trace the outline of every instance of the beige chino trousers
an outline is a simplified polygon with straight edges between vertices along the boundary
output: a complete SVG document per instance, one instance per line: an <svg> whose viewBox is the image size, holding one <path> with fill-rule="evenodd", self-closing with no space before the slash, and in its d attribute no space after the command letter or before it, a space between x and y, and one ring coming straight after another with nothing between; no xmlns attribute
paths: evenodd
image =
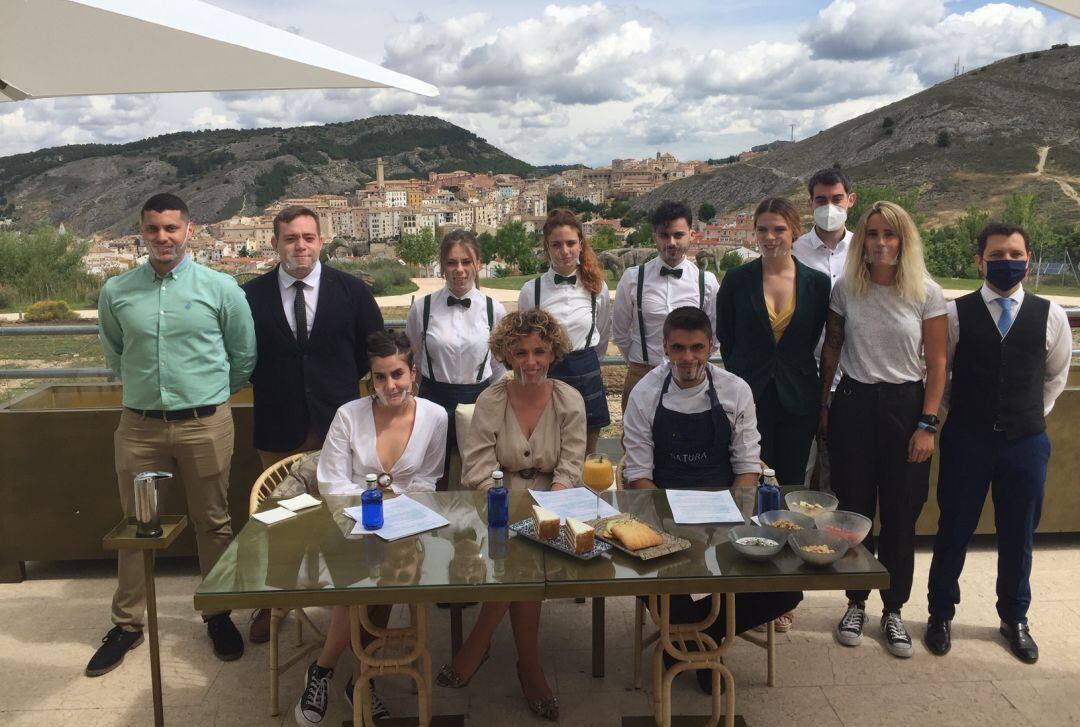
<svg viewBox="0 0 1080 727"><path fill-rule="evenodd" d="M115 466L124 517L134 517L134 477L143 471L172 471L177 477L164 486L170 487L182 484L185 490L188 514L195 534L201 573L205 577L229 544L233 536L228 503L228 480L234 441L234 429L230 405L226 401L210 416L169 423L124 409L114 437ZM145 611L145 588L142 555L137 550L119 550L118 555L118 584L112 603L112 622L129 630L141 630ZM203 612L204 620L217 612Z"/></svg>

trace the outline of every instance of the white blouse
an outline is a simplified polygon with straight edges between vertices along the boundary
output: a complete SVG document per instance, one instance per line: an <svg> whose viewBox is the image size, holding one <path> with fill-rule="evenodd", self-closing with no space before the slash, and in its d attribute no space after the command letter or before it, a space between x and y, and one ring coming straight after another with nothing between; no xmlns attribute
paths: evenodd
<svg viewBox="0 0 1080 727"><path fill-rule="evenodd" d="M553 315L566 329L571 341L572 350L577 351L591 346L600 357L606 355L610 335L611 313L611 296L606 281L596 296L595 322L593 321L592 304L593 294L584 287L579 276L576 284L563 283L556 286L554 279L554 271L550 269L539 277L525 283L519 295L518 310L525 311L535 307L535 286L539 283L541 293L540 306Z"/></svg>
<svg viewBox="0 0 1080 727"><path fill-rule="evenodd" d="M393 478L392 488L395 493L434 491L436 481L443 473L447 430L447 413L441 406L417 396L414 425L404 451L392 468L385 470L377 455L374 417L371 396L345 403L338 410L328 432L319 460L317 476L320 494L358 494L364 490L366 474L388 472Z"/></svg>
<svg viewBox="0 0 1080 727"><path fill-rule="evenodd" d="M426 341L423 332L423 318L424 296L417 298L410 309L406 323L406 334L417 354L420 373L441 383L460 384L478 384L477 372L483 361L479 381L499 381L505 376L506 368L490 355L488 343L491 331L505 315L505 309L499 301L493 300L493 321L490 329L488 325L486 296L474 286L464 297L471 300L468 310L460 305L449 306L446 301L451 292L445 287L431 294L430 313ZM428 355L435 372L429 367Z"/></svg>

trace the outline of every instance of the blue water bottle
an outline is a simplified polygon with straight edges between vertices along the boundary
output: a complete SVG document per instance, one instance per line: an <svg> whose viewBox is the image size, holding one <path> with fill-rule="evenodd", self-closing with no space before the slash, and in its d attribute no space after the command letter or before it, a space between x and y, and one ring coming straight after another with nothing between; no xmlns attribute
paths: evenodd
<svg viewBox="0 0 1080 727"><path fill-rule="evenodd" d="M781 491L776 479L774 470L769 468L764 468L757 490L757 514L781 509Z"/></svg>
<svg viewBox="0 0 1080 727"><path fill-rule="evenodd" d="M383 510L383 496L378 487L376 474L367 474L366 479L366 488L361 497L362 509L362 524L365 530L378 530L384 525Z"/></svg>
<svg viewBox="0 0 1080 727"><path fill-rule="evenodd" d="M488 491L488 527L504 527L508 525L508 492L503 483L503 471L496 470L492 473L493 485Z"/></svg>

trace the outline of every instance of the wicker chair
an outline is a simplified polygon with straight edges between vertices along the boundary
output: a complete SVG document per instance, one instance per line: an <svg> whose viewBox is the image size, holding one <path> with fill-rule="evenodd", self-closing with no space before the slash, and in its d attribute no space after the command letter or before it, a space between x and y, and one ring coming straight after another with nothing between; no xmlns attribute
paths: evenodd
<svg viewBox="0 0 1080 727"><path fill-rule="evenodd" d="M279 712L279 680L282 673L314 652L322 647L325 637L321 630L314 625L303 609L297 608L293 609L273 608L271 612L270 638L271 716L277 716ZM286 476L294 463L304 456L306 452L293 455L281 460L261 473L252 486L249 501L249 514L254 513ZM278 640L281 622L291 610L296 618L296 646L302 648L283 663L280 659ZM309 645L303 647L303 629L305 625L318 637Z"/></svg>

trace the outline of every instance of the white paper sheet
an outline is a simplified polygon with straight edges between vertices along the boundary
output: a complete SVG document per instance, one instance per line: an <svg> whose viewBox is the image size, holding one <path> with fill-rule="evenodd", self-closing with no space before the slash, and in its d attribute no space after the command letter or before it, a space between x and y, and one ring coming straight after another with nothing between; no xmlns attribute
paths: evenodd
<svg viewBox="0 0 1080 727"><path fill-rule="evenodd" d="M540 491L530 490L531 495L538 505L548 509L557 514L562 518L570 517L583 521L594 520L597 516L597 497L591 490L583 487L556 491ZM599 500L599 518L620 514L617 510L605 501Z"/></svg>
<svg viewBox="0 0 1080 727"><path fill-rule="evenodd" d="M270 525L288 519L296 517L295 513L287 509L280 507L276 507L267 511L253 513L251 516L267 525Z"/></svg>
<svg viewBox="0 0 1080 727"><path fill-rule="evenodd" d="M362 524L362 506L347 507L343 512L355 520L356 524L350 534L357 535L374 533L384 540L391 541L448 525L449 521L441 515L405 495L401 495L394 498L384 500L383 505L384 526L376 531L366 531Z"/></svg>
<svg viewBox="0 0 1080 727"><path fill-rule="evenodd" d="M675 522L681 524L730 523L744 523L745 521L729 490L709 491L701 491L669 489L665 491Z"/></svg>
<svg viewBox="0 0 1080 727"><path fill-rule="evenodd" d="M313 497L309 493L304 493L300 495L289 499L279 501L278 505L291 511L295 512L320 505L321 501Z"/></svg>

